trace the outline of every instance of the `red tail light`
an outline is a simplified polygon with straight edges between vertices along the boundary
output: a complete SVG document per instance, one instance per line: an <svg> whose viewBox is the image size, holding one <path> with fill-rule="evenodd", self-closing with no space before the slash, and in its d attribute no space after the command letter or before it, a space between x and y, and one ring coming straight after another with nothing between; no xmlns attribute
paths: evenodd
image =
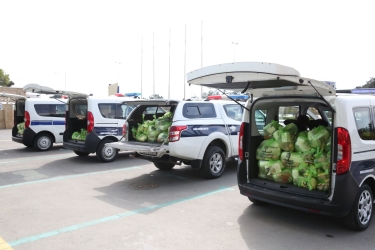
<svg viewBox="0 0 375 250"><path fill-rule="evenodd" d="M87 111L87 133L89 133L93 131L94 127L94 118L93 114L89 111Z"/></svg>
<svg viewBox="0 0 375 250"><path fill-rule="evenodd" d="M31 123L30 119L30 115L28 111L26 111L24 112L25 122L25 128L28 128L30 125L30 121Z"/></svg>
<svg viewBox="0 0 375 250"><path fill-rule="evenodd" d="M244 159L243 154L243 142L244 128L245 126L244 122L242 122L240 128L240 130L238 142L238 151L240 160L243 160Z"/></svg>
<svg viewBox="0 0 375 250"><path fill-rule="evenodd" d="M351 141L350 136L348 131L344 128L339 127L338 129L337 127L338 143L338 152L337 157L336 172L339 176L339 174L343 174L349 171L349 169L351 162Z"/></svg>
<svg viewBox="0 0 375 250"><path fill-rule="evenodd" d="M127 130L126 132L127 128L126 123L125 123L122 128L122 136L125 137L126 135L126 134Z"/></svg>
<svg viewBox="0 0 375 250"><path fill-rule="evenodd" d="M169 142L174 142L179 141L180 137L182 131L187 129L187 126L172 126L170 127L169 138Z"/></svg>

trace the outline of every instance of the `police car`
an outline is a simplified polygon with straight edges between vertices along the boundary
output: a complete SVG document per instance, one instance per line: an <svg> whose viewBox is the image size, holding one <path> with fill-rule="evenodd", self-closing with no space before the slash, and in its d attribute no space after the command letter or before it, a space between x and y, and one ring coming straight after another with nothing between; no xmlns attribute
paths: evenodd
<svg viewBox="0 0 375 250"><path fill-rule="evenodd" d="M136 106L127 119L124 129L124 140L112 143L108 143L111 147L123 150L131 150L136 151L138 157L151 161L159 170L170 170L177 164L191 165L192 168L200 169L206 178L217 178L221 176L225 168L227 158L234 158L238 156L238 135L240 126L242 119L243 109L240 105L229 100L201 101L150 100L125 101L125 105L131 105ZM169 130L169 143L153 142L140 142L135 139L132 133L132 129L145 120L150 120L162 116L169 111L173 113L172 125Z"/></svg>
<svg viewBox="0 0 375 250"><path fill-rule="evenodd" d="M339 94L332 86L320 81L303 77L293 68L272 63L242 62L216 65L199 69L188 73L187 78L189 84L236 91L247 93L250 97L246 104L239 136L239 164L237 169L238 185L241 194L248 197L253 204L269 203L318 214L341 217L348 228L359 231L369 228L373 213L375 185L375 161L374 157L375 147L375 98L372 90L359 89L361 90L348 92L360 94ZM268 129L260 130L256 114L261 109L266 115L266 124L274 123L278 126L286 126L291 123L297 125L299 133L294 143L293 135L287 138L283 128L270 136ZM298 119L306 116L310 119ZM287 141L287 147L282 146ZM305 147L302 151L301 144Z"/></svg>

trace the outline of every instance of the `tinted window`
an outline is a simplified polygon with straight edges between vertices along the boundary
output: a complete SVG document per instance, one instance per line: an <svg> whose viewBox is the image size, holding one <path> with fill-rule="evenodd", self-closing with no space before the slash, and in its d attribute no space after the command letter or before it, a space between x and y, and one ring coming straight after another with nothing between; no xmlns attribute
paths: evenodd
<svg viewBox="0 0 375 250"><path fill-rule="evenodd" d="M165 113L166 111L165 112L165 107L147 107L143 113L144 114L148 114Z"/></svg>
<svg viewBox="0 0 375 250"><path fill-rule="evenodd" d="M35 104L34 107L37 114L41 116L54 117L65 117L66 105L64 104Z"/></svg>
<svg viewBox="0 0 375 250"><path fill-rule="evenodd" d="M358 133L361 139L364 140L373 140L374 138L374 133L372 127L371 116L370 109L368 108L354 108L353 111Z"/></svg>
<svg viewBox="0 0 375 250"><path fill-rule="evenodd" d="M283 125L285 120L296 120L299 114L299 107L295 106L280 106L279 109L279 123Z"/></svg>
<svg viewBox="0 0 375 250"><path fill-rule="evenodd" d="M124 104L123 105L119 104L111 103L100 103L99 105L98 103L99 110L101 114L104 118L117 119L126 119L126 118L128 115L134 108L133 106L128 106Z"/></svg>
<svg viewBox="0 0 375 250"><path fill-rule="evenodd" d="M212 118L216 117L216 113L214 107L212 103L185 103L183 109L183 116L187 118Z"/></svg>

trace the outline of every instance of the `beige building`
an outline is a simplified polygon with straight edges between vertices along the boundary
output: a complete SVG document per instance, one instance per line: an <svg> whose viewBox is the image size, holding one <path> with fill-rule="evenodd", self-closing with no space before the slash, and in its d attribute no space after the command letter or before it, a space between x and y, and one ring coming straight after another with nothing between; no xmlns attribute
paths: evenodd
<svg viewBox="0 0 375 250"><path fill-rule="evenodd" d="M12 129L14 125L14 114L13 105L16 101L9 98L1 97L0 98L0 106L1 104L0 113L0 129ZM21 95L26 96L26 95L22 88L2 87L0 87L0 93L3 93Z"/></svg>

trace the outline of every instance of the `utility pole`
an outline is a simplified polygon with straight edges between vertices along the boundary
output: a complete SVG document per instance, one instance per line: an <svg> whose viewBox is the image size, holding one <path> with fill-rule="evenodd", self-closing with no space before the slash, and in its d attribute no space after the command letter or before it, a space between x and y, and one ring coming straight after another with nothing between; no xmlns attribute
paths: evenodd
<svg viewBox="0 0 375 250"><path fill-rule="evenodd" d="M171 27L169 30L169 75L168 90L168 99L170 99L170 56L171 40Z"/></svg>
<svg viewBox="0 0 375 250"><path fill-rule="evenodd" d="M201 20L201 68L203 68L203 20ZM202 99L203 93L203 86L201 86L201 95L200 95Z"/></svg>
<svg viewBox="0 0 375 250"><path fill-rule="evenodd" d="M184 101L186 98L186 23L185 26L185 46L184 61L184 80L183 84L184 88Z"/></svg>
<svg viewBox="0 0 375 250"><path fill-rule="evenodd" d="M141 97L142 99L143 91L143 87L142 83L143 84L142 80L143 74L143 36L142 34L141 45Z"/></svg>
<svg viewBox="0 0 375 250"><path fill-rule="evenodd" d="M155 66L154 53L154 49L155 51L154 46L154 31L153 34L153 95L155 95Z"/></svg>

